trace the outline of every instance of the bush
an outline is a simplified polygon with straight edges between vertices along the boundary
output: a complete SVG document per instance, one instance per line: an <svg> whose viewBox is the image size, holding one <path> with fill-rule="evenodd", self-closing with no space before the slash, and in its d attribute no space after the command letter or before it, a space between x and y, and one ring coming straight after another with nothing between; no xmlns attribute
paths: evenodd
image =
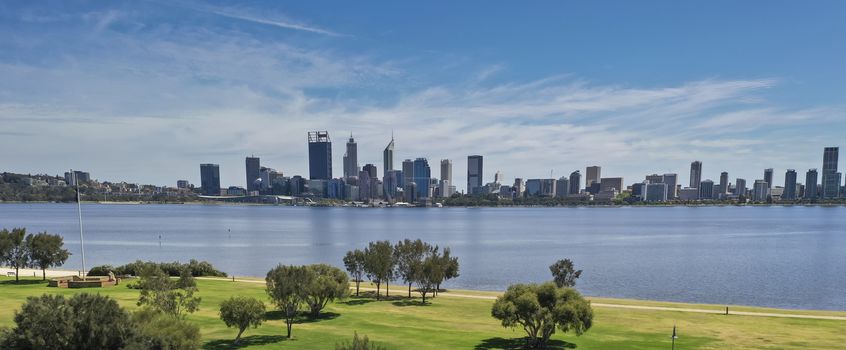
<svg viewBox="0 0 846 350"><path fill-rule="evenodd" d="M189 350L198 349L201 344L201 337L199 327L179 317L166 314L151 308L144 308L132 315L132 320L136 329L136 334L125 349L128 350L147 350L151 349L172 350Z"/></svg>
<svg viewBox="0 0 846 350"><path fill-rule="evenodd" d="M264 304L260 301L254 298L242 296L236 296L221 302L219 316L223 320L227 327L237 327L239 331L233 343L238 344L241 336L246 329L251 326L255 328L259 326L264 321L266 310Z"/></svg>
<svg viewBox="0 0 846 350"><path fill-rule="evenodd" d="M153 265L159 268L171 277L176 277L180 276L182 271L187 269L193 277L227 277L227 274L214 268L209 262L191 259L188 263L184 264L177 262L167 262L163 263L145 262L140 260L116 267L109 265L96 266L90 269L88 275L95 276L106 276L110 270L116 275L121 276L139 276L144 269L149 265Z"/></svg>
<svg viewBox="0 0 846 350"><path fill-rule="evenodd" d="M335 349L338 350L386 350L386 348L375 344L370 342L366 335L362 338L358 337L356 332L353 339L351 343L341 344L336 345Z"/></svg>
<svg viewBox="0 0 846 350"><path fill-rule="evenodd" d="M111 272L115 273L116 269L111 265L99 265L101 266L96 266L91 268L88 273L88 276L108 276L110 271Z"/></svg>

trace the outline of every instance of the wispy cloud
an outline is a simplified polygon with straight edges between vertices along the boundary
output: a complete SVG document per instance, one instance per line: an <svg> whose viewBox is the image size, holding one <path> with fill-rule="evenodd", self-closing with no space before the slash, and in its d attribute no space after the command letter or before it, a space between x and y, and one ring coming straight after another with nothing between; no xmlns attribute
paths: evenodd
<svg viewBox="0 0 846 350"><path fill-rule="evenodd" d="M168 2L167 4L179 6L184 8L232 19L287 29L307 32L336 37L345 35L320 27L306 24L277 13L276 14L260 13L257 11L243 7L238 8L234 7L217 7L198 3L177 1L175 2Z"/></svg>

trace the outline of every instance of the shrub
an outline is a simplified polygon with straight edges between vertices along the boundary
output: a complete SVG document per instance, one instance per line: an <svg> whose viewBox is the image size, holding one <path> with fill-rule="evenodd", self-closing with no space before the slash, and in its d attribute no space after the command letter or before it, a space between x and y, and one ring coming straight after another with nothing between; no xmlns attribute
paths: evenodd
<svg viewBox="0 0 846 350"><path fill-rule="evenodd" d="M150 265L158 267L168 275L172 277L180 276L184 270L188 270L193 277L227 277L227 274L214 268L209 262L192 259L188 263L170 262L161 263L138 261L115 267L107 265L96 266L90 269L88 275L97 276L106 276L110 270L119 276L139 276L144 269Z"/></svg>
<svg viewBox="0 0 846 350"><path fill-rule="evenodd" d="M353 339L351 343L340 344L336 345L335 349L338 350L386 350L386 348L375 344L370 342L366 335L361 338L360 339L356 332Z"/></svg>
<svg viewBox="0 0 846 350"><path fill-rule="evenodd" d="M201 344L201 337L199 327L179 317L173 315L169 315L151 308L145 308L135 312L132 316L132 320L136 329L136 333L125 350L147 350L151 349L174 350L189 350L198 349Z"/></svg>

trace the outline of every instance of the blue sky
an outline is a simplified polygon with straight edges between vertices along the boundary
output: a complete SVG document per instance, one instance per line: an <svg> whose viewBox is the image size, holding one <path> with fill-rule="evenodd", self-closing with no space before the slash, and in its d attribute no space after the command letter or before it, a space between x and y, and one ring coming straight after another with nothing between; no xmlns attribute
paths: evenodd
<svg viewBox="0 0 846 350"><path fill-rule="evenodd" d="M686 185L691 160L703 160L705 177L717 180L721 171L752 181L763 177L763 168L776 168L776 185L783 181L784 170L820 167L823 146L840 146L846 134L846 2L729 1L503 2L490 1L442 2L208 2L193 1L55 2L13 1L0 3L0 144L0 170L30 173L60 173L71 167L90 171L95 178L172 185L180 178L199 183L199 163L219 163L225 185L244 185L243 157L253 154L287 175L307 174L306 131L328 129L334 140L335 175L340 177L344 138L352 131L359 143L359 162L381 165L381 151L395 130L398 158L454 159L456 182L463 188L467 154L484 154L486 182L499 169L507 179L561 176L593 164L603 166L603 176L623 176L628 184L652 173L677 172Z"/></svg>

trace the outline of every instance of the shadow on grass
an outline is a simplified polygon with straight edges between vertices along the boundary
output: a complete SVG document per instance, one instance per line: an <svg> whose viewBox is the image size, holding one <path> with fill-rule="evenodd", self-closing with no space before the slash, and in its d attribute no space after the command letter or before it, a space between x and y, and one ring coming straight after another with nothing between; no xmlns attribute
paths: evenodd
<svg viewBox="0 0 846 350"><path fill-rule="evenodd" d="M29 285L42 284L46 286L48 283L48 281L40 280L41 279L36 280L32 279L20 279L22 280L16 282L14 279L10 279L12 280L4 280L0 281L0 285Z"/></svg>
<svg viewBox="0 0 846 350"><path fill-rule="evenodd" d="M498 337L482 340L481 343L475 346L474 350L486 350L501 349L506 350L527 349L527 338L513 338L509 339ZM574 349L578 345L560 340L549 340L547 344L543 349L552 350Z"/></svg>
<svg viewBox="0 0 846 350"><path fill-rule="evenodd" d="M357 297L353 297L341 303L347 305L353 306L357 305L361 305L371 303L377 301L374 299L365 298Z"/></svg>
<svg viewBox="0 0 846 350"><path fill-rule="evenodd" d="M294 320L294 324L298 324L311 323L334 319L340 316L340 314L332 312L323 312L316 318L311 318L309 314L305 313L299 313ZM285 320L285 314L281 311L275 310L273 311L269 311L265 313L265 320Z"/></svg>
<svg viewBox="0 0 846 350"><path fill-rule="evenodd" d="M205 350L216 350L237 349L254 346L258 346L272 344L288 340L287 337L279 335L254 335L241 338L239 344L235 345L231 339L223 340L216 340L205 343L202 348Z"/></svg>
<svg viewBox="0 0 846 350"><path fill-rule="evenodd" d="M400 307L419 306L429 306L431 305L430 301L424 304L421 300L407 299L403 299L405 300L401 300L392 302L392 305Z"/></svg>

